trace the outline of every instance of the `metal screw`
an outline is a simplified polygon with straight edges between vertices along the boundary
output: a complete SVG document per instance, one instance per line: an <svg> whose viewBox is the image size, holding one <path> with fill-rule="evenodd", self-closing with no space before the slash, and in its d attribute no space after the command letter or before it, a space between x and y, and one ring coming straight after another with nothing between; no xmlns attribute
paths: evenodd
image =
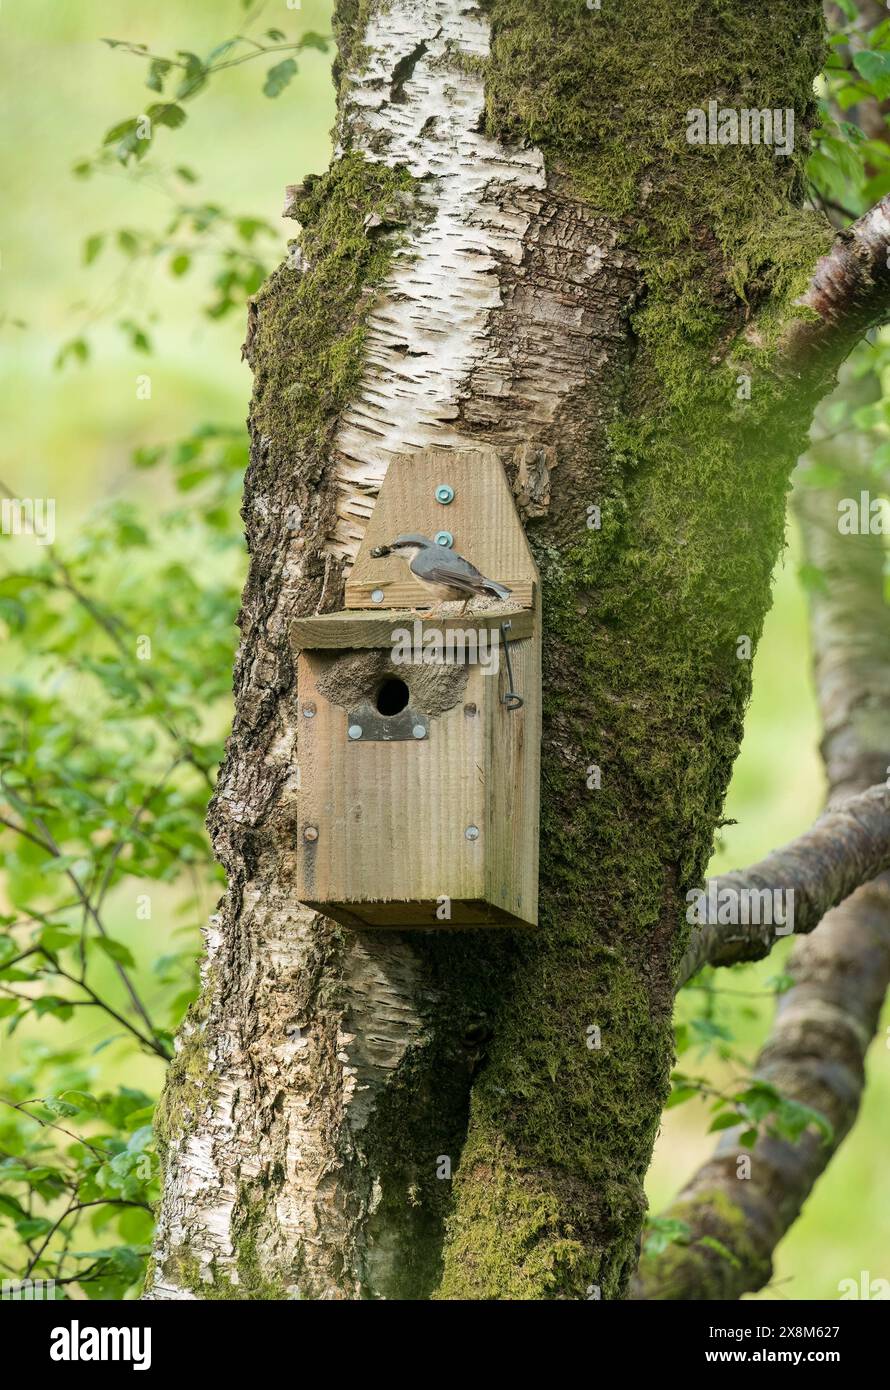
<svg viewBox="0 0 890 1390"><path fill-rule="evenodd" d="M304 717L309 718L313 718L316 713L316 706L314 702L308 702L303 706L302 711Z"/></svg>
<svg viewBox="0 0 890 1390"><path fill-rule="evenodd" d="M360 739L363 734L363 728L359 725L355 724L348 727L348 735L350 739L355 740Z"/></svg>
<svg viewBox="0 0 890 1390"><path fill-rule="evenodd" d="M453 537L451 533L447 531L438 531L434 538L436 543L441 546L449 548L453 546Z"/></svg>
<svg viewBox="0 0 890 1390"><path fill-rule="evenodd" d="M442 484L437 486L435 493L436 500L443 505L449 504L454 499L454 488L446 484Z"/></svg>
<svg viewBox="0 0 890 1390"><path fill-rule="evenodd" d="M413 726L412 732L415 739L423 739L426 735L426 728L422 725L418 724Z"/></svg>
<svg viewBox="0 0 890 1390"><path fill-rule="evenodd" d="M318 829L313 826L305 826L303 833L303 839L312 843L318 839Z"/></svg>
<svg viewBox="0 0 890 1390"><path fill-rule="evenodd" d="M471 825L465 830L465 837L470 841L474 841L478 839L480 833L478 827Z"/></svg>
<svg viewBox="0 0 890 1390"><path fill-rule="evenodd" d="M383 602L385 596L383 591L379 589L374 589L371 594L371 598L374 603L379 603Z"/></svg>

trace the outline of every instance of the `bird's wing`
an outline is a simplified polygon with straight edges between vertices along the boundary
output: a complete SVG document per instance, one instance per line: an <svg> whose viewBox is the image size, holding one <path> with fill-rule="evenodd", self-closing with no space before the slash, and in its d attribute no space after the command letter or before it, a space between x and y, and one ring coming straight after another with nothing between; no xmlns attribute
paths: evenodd
<svg viewBox="0 0 890 1390"><path fill-rule="evenodd" d="M455 552L444 551L441 558L423 552L415 558L410 567L417 577L431 583L449 585L454 588L476 593L485 587L489 582L474 565Z"/></svg>

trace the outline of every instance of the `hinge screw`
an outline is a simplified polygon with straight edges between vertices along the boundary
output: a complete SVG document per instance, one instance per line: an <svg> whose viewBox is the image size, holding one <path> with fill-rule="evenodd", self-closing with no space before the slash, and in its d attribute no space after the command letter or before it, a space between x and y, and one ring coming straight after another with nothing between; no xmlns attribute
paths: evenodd
<svg viewBox="0 0 890 1390"><path fill-rule="evenodd" d="M465 829L465 838L470 841L474 841L478 839L480 833L478 827L471 825Z"/></svg>
<svg viewBox="0 0 890 1390"><path fill-rule="evenodd" d="M303 839L309 842L315 842L318 838L318 829L313 826L305 826L303 833Z"/></svg>
<svg viewBox="0 0 890 1390"><path fill-rule="evenodd" d="M435 493L436 500L443 505L449 504L454 499L454 488L446 484L442 484L437 486Z"/></svg>

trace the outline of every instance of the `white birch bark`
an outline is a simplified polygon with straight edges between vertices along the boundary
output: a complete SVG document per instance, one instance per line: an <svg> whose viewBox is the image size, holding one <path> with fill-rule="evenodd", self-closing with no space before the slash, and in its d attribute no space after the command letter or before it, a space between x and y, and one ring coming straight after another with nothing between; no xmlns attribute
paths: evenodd
<svg viewBox="0 0 890 1390"><path fill-rule="evenodd" d="M538 149L501 146L481 133L485 87L474 62L488 53L489 34L482 8L462 0L398 0L375 11L363 39L363 70L350 73L340 113L340 143L392 165L403 165L423 183L408 240L373 305L361 388L342 416L335 437L336 506L333 523L317 541L297 536L283 562L284 581L265 626L267 646L283 645L300 584L322 554L333 585L355 554L389 460L397 451L486 441L517 451L518 490L528 516L545 510L555 434L568 445L579 424L567 413L577 392L610 370L626 337L621 315L634 287L634 266L619 246L617 232L549 179ZM191 1298L244 1287L245 1244L265 1270L282 1270L277 1293L316 1298L380 1297L401 1283L407 1240L380 1211L384 1194L407 1209L420 1204L409 1176L389 1195L365 1140L401 1064L434 1043L424 1017L443 1002L415 939L399 935L344 935L292 901L286 841L276 853L258 851L242 891L231 893L209 934L202 1000L204 1021L191 1041L186 1029L178 1045L194 1054L197 1085L169 1098L174 1114L149 1298ZM278 693L264 760L231 752L218 788L220 857L239 856L244 831L287 820L295 804L292 711ZM265 699L274 687L280 658L255 638L247 660ZM272 505L255 493L253 507Z"/></svg>

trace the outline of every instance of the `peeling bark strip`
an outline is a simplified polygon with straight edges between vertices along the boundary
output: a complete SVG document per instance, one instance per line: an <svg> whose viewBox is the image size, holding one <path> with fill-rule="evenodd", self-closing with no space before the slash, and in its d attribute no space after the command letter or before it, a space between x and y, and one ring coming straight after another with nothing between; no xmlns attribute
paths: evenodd
<svg viewBox="0 0 890 1390"><path fill-rule="evenodd" d="M686 1185L666 1214L688 1224L689 1241L643 1260L633 1296L646 1299L734 1299L764 1286L772 1275L772 1253L799 1214L816 1181L855 1122L865 1083L864 1058L877 1029L890 978L890 874L885 873L850 896L793 949L786 968L795 983L779 1000L774 1028L758 1060L756 1072L789 1098L801 1102L826 1117L833 1129L832 1143L825 1145L811 1127L795 1145L780 1139L761 1138L749 1152L740 1150L737 1131L726 1131L715 1152ZM840 536L836 524L836 504L839 493L802 491L797 497L808 561L825 573L825 589L811 594L811 621L816 685L824 733L822 751L829 779L831 805L846 801L890 765L890 631L884 592L884 557L880 536ZM822 424L817 434L832 435L832 443L814 443L811 461L847 471L846 489L865 481L855 468L862 435L836 437ZM751 1178L739 1179L737 1162L740 1151L750 1154ZM873 380L845 385L848 398L877 385ZM731 1260L718 1253L721 1246L731 1252Z"/></svg>
<svg viewBox="0 0 890 1390"><path fill-rule="evenodd" d="M678 974L678 984L683 985L704 966L728 966L765 957L777 941L792 933L802 935L814 930L823 916L861 886L890 868L890 788L885 782L827 811L808 832L750 868L723 875L705 885L709 911L707 924L694 931ZM781 921L765 920L765 913L760 912L756 921L739 922L737 911L732 921L732 905L744 902L751 893L787 899L786 915ZM710 916L711 904L727 904L726 923Z"/></svg>
<svg viewBox="0 0 890 1390"><path fill-rule="evenodd" d="M356 399L349 406L336 436L338 504L332 551L353 557L390 457L413 447L460 445L466 441L458 416L463 386L487 350L487 315L502 303L498 263L518 265L531 214L540 201L529 196L545 187L543 158L538 150L507 151L478 133L485 101L479 70L462 70L460 59L481 61L488 53L488 26L480 12L439 3L402 1L373 13L363 40L369 56L363 71L351 72L342 117L351 149L405 167L420 183L420 215L414 228L409 253L397 260L383 296L369 317L365 373Z"/></svg>
<svg viewBox="0 0 890 1390"><path fill-rule="evenodd" d="M755 352L752 399L740 408L728 354L752 314L783 323L829 239L825 223L800 210L803 159L823 41L819 0L776 0L736 21L725 5L692 0L649 0L644 26L631 0L594 12L572 0L342 0L337 11L340 148L327 174L307 180L291 201L302 228L299 247L254 300L246 351L255 376L244 512L251 562L242 608L234 725L209 824L228 879L199 1003L182 1032L161 1113L165 1184L151 1287L154 1297L551 1298L624 1295L634 1262L645 1203L642 1186L673 1060L671 1018L686 887L701 881L741 732L750 672L735 656L739 632L758 638L784 530L784 494L816 393L782 377L772 348ZM546 634L540 929L521 937L344 932L294 902L294 845L300 803L294 729L301 715L289 643L293 618L341 607L343 579L394 451L491 443L513 471L542 578ZM757 105L794 109L798 148L789 160L741 147L691 151L684 130L693 94L757 90Z"/></svg>

